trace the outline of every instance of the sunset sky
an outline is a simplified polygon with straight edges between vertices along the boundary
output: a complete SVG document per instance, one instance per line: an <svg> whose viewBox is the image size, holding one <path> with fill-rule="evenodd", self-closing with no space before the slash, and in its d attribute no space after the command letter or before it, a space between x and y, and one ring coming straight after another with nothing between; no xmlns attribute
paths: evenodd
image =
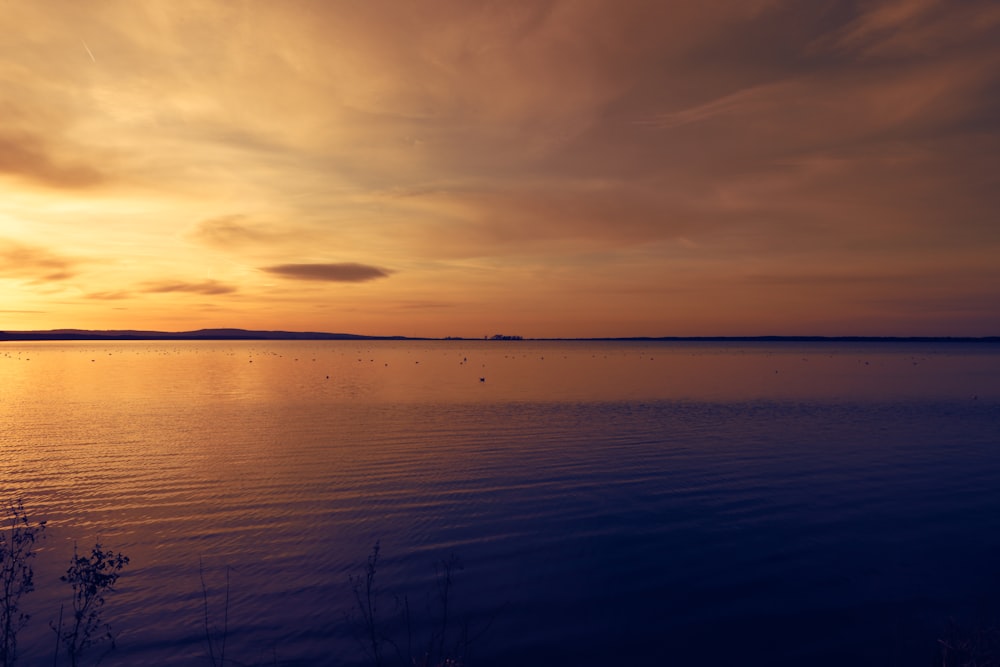
<svg viewBox="0 0 1000 667"><path fill-rule="evenodd" d="M1000 4L993 0L822 1L470 0L218 2L0 0L0 330L67 328L184 330L231 327L424 336L516 334L528 337L810 334L845 335L1000 335Z"/></svg>

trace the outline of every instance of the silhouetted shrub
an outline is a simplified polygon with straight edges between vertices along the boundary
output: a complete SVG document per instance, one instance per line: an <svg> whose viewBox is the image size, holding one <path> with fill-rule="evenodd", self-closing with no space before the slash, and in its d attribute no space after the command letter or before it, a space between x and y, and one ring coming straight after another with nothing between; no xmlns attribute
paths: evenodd
<svg viewBox="0 0 1000 667"><path fill-rule="evenodd" d="M110 641L109 651L115 647L115 639L109 624L103 621L101 616L106 594L113 591L121 571L129 562L128 557L110 550L104 551L98 542L92 549L90 555L79 555L76 546L67 572L60 579L72 587L73 594L72 605L73 615L65 631L62 627L62 608L58 627L53 627L70 660L71 667L79 667L83 654L94 645L103 641Z"/></svg>
<svg viewBox="0 0 1000 667"><path fill-rule="evenodd" d="M21 597L34 589L34 575L31 562L35 555L34 547L37 540L42 537L45 529L45 522L30 523L21 499L5 504L4 530L0 530L0 666L9 667L14 664L17 654L17 634L30 619L29 615L21 611L20 605Z"/></svg>

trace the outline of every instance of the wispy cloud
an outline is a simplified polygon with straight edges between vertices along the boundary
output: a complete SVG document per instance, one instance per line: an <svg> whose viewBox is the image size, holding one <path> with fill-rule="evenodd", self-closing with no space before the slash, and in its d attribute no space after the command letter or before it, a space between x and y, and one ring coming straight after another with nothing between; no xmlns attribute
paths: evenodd
<svg viewBox="0 0 1000 667"><path fill-rule="evenodd" d="M975 47L979 40L996 38L991 33L1000 23L1000 6L990 0L969 0L959 3L942 0L892 0L871 3L843 27L823 37L817 44L823 46L831 46L844 53L855 54L865 58L898 57L911 57L924 58L957 48Z"/></svg>
<svg viewBox="0 0 1000 667"><path fill-rule="evenodd" d="M286 278L313 281L342 282L364 282L381 278L388 277L393 271L379 267L355 263L317 263L313 264L285 264L266 267L261 268L266 272Z"/></svg>
<svg viewBox="0 0 1000 667"><path fill-rule="evenodd" d="M198 282L172 281L150 282L142 285L142 291L148 293L169 293L176 292L193 293L207 295L218 295L236 293L236 287L214 280Z"/></svg>
<svg viewBox="0 0 1000 667"><path fill-rule="evenodd" d="M635 121L641 125L649 125L669 129L720 118L738 118L773 110L775 106L802 92L797 83L789 81L758 85L734 92L702 104L676 111L661 114L651 119Z"/></svg>
<svg viewBox="0 0 1000 667"><path fill-rule="evenodd" d="M261 243L273 240L274 234L263 228L252 224L247 216L242 214L231 214L202 220L196 224L191 232L191 236L198 241L223 248L241 245L249 243Z"/></svg>
<svg viewBox="0 0 1000 667"><path fill-rule="evenodd" d="M34 283L42 283L64 281L74 277L80 260L59 254L41 246L20 243L7 239L0 239L0 277L22 279Z"/></svg>
<svg viewBox="0 0 1000 667"><path fill-rule="evenodd" d="M134 293L126 291L105 291L103 292L93 292L85 294L85 298L95 300L103 300L110 301L127 299L133 297Z"/></svg>
<svg viewBox="0 0 1000 667"><path fill-rule="evenodd" d="M421 311L422 310L436 310L456 308L458 304L453 302L431 301L405 301L400 303L391 304L391 307L407 310Z"/></svg>
<svg viewBox="0 0 1000 667"><path fill-rule="evenodd" d="M103 183L107 178L98 168L73 158L61 159L54 154L51 146L39 136L30 134L5 132L0 129L0 172L23 178L49 187L66 189L85 188Z"/></svg>

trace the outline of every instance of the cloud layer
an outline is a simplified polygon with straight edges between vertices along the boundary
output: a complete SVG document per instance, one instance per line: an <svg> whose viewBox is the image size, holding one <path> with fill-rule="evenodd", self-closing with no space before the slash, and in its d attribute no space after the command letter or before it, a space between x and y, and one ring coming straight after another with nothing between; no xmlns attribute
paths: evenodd
<svg viewBox="0 0 1000 667"><path fill-rule="evenodd" d="M251 326L443 335L517 329L525 335L600 335L752 333L989 334L1000 330L1000 225L1000 85L1000 8L992 0L872 0L868 2L725 0L706 4L594 0L389 2L206 2L81 3L58 0L44 4L11 3L0 16L6 38L0 45L0 195L0 272L12 310L25 310L25 328L98 325L111 328ZM93 309L102 299L121 305L118 315ZM349 321L316 319L331 306Z"/></svg>

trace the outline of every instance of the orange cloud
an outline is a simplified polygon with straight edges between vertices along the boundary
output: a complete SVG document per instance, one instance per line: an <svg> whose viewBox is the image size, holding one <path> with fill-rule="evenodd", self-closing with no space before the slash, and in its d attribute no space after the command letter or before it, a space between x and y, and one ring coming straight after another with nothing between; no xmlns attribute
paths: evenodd
<svg viewBox="0 0 1000 667"><path fill-rule="evenodd" d="M23 279L35 284L64 281L75 276L80 260L59 254L41 246L20 243L7 239L0 239L0 277Z"/></svg>
<svg viewBox="0 0 1000 667"><path fill-rule="evenodd" d="M135 296L132 292L124 291L117 291L94 292L86 294L84 298L96 300L105 300L110 301L127 299Z"/></svg>
<svg viewBox="0 0 1000 667"><path fill-rule="evenodd" d="M142 291L148 293L161 293L182 292L209 295L214 295L231 294L237 291L236 287L213 280L197 282L169 281L147 283L142 286Z"/></svg>
<svg viewBox="0 0 1000 667"><path fill-rule="evenodd" d="M198 222L191 234L197 240L222 247L228 247L250 243L260 243L273 240L274 234L248 223L247 216L235 214L206 219Z"/></svg>
<svg viewBox="0 0 1000 667"><path fill-rule="evenodd" d="M85 188L103 183L107 179L100 170L90 165L71 160L65 161L53 156L51 149L40 137L27 134L13 133L0 131L0 172L20 177L48 186L58 188Z"/></svg>

